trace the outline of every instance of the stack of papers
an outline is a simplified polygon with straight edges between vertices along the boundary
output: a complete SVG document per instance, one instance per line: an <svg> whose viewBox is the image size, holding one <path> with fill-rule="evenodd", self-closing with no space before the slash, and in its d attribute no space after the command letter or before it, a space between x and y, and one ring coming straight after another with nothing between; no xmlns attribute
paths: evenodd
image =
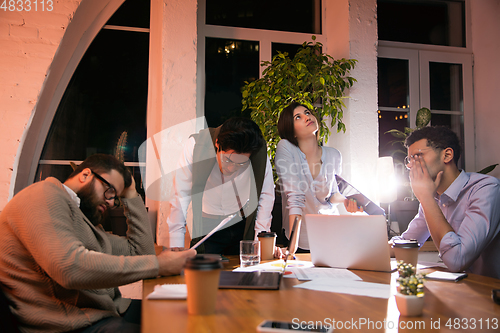
<svg viewBox="0 0 500 333"><path fill-rule="evenodd" d="M333 292L346 294L388 299L391 295L390 285L388 284L373 283L356 280L323 278L319 278L299 285L295 285L294 287L312 290Z"/></svg>
<svg viewBox="0 0 500 333"><path fill-rule="evenodd" d="M165 284L161 285L156 285L153 292L148 295L146 299L187 299L187 289L186 284Z"/></svg>
<svg viewBox="0 0 500 333"><path fill-rule="evenodd" d="M364 282L358 275L346 269L322 267L316 267L309 261L293 260L289 260L283 277L296 278L301 281L309 281L293 287L312 290L342 293L388 299L390 296L390 284L384 284ZM241 268L237 268L233 271L276 271L281 272L284 264L284 260L278 260L249 267Z"/></svg>

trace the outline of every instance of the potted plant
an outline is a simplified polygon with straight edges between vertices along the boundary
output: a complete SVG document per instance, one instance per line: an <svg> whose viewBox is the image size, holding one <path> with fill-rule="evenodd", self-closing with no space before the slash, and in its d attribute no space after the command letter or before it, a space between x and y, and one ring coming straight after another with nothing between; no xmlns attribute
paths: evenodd
<svg viewBox="0 0 500 333"><path fill-rule="evenodd" d="M397 289L398 290L395 296L398 309L403 316L418 316L422 314L424 302L424 275L416 273L416 269L413 265L402 262L404 261L399 261L397 266L399 275L397 279L398 286Z"/></svg>
<svg viewBox="0 0 500 333"><path fill-rule="evenodd" d="M281 111L294 100L307 106L314 112L319 124L319 137L325 144L330 133L330 127L345 132L345 125L342 121L344 102L344 91L352 86L356 80L349 76L349 71L355 67L356 59L345 59L335 60L329 55L321 52L323 45L318 42L304 42L292 60L287 53L278 52L271 61L263 61L261 65L266 67L260 79L250 82L246 82L242 89L242 111L251 109L251 117L259 126L267 142L270 159L274 159L277 143L280 139L277 130L277 122Z"/></svg>

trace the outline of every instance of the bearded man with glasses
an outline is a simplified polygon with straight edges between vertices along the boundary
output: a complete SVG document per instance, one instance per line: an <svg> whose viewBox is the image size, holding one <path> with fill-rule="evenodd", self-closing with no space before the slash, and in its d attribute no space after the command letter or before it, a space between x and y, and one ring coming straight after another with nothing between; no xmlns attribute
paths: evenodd
<svg viewBox="0 0 500 333"><path fill-rule="evenodd" d="M228 217L234 216L226 225L207 239L197 250L201 252L219 254L238 254L240 239L257 239L258 232L270 230L274 200L274 185L271 166L267 153L266 144L258 125L250 119L235 117L227 120L219 127L206 129L190 136L185 145L175 173L175 196L171 202L171 210L166 223L159 222L158 241L159 245L169 245L172 250L183 250L185 246L186 218L189 205L192 201L193 224L190 234L192 239L191 246L215 228Z"/></svg>
<svg viewBox="0 0 500 333"><path fill-rule="evenodd" d="M451 271L456 272L465 271L477 274L500 278L500 180L491 176L459 170L457 164L460 157L460 146L458 137L450 128L431 126L414 131L407 138L405 144L408 150L408 156L405 161L409 174L412 189L420 204L418 213L401 236L391 239L417 239L421 245L431 236L442 260Z"/></svg>
<svg viewBox="0 0 500 333"><path fill-rule="evenodd" d="M97 154L89 157L79 165L64 183L51 177L25 188L12 198L0 215L0 287L9 301L11 311L17 320L21 332L140 332L141 301L122 298L118 286L161 275L179 274L187 258L196 255L196 250L180 252L164 251L156 256L150 225L143 200L137 193L134 180L129 170L112 155ZM123 237L105 232L100 224L108 210L122 203L128 226L127 236Z"/></svg>

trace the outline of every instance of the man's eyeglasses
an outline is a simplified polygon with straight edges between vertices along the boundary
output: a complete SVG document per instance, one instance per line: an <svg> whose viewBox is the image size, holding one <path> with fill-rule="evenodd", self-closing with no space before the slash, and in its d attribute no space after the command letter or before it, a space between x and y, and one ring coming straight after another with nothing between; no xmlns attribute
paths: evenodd
<svg viewBox="0 0 500 333"><path fill-rule="evenodd" d="M120 206L120 201L118 196L117 195L116 190L113 185L112 185L106 180L101 176L92 170L91 169L91 173L104 184L108 186L104 193L104 196L106 200L114 200L114 206L116 207Z"/></svg>
<svg viewBox="0 0 500 333"><path fill-rule="evenodd" d="M231 160L230 157L224 154L222 154L222 159L226 164L233 165L239 167L243 167L249 164L250 162L251 161L247 158L245 161L238 163Z"/></svg>
<svg viewBox="0 0 500 333"><path fill-rule="evenodd" d="M425 154L422 152L429 150L433 148L428 147L430 148L419 149L418 152L412 155L409 155L405 157L404 161L404 165L405 165L407 169L410 169L410 163L414 161L415 157L421 157Z"/></svg>

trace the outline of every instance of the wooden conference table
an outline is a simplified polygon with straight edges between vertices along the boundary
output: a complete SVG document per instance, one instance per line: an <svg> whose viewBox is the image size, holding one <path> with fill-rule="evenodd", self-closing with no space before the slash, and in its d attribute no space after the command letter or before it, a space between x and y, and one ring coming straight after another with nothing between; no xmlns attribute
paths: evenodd
<svg viewBox="0 0 500 333"><path fill-rule="evenodd" d="M492 289L500 289L500 280L473 274L458 282L425 280L425 302L423 315L418 317L408 317L400 316L393 295L396 291L395 279L398 273L388 273L352 270L366 282L391 284L391 298L385 299L302 289L292 287L302 282L294 278L284 278L279 290L241 290L219 289L217 297L216 314L207 316L187 315L187 300L146 300L147 295L152 292L156 284L173 283L185 283L183 275L144 280L143 287L142 318L142 332L148 333L159 332L256 332L256 327L264 320L286 321L308 325L310 321L326 324L334 324L335 332L365 332L369 331L402 332L496 332L500 331L500 306L493 302L491 296ZM224 269L233 269L239 265L239 260L236 256L230 258L230 262L225 264ZM297 255L300 260L310 260L310 255ZM436 269L428 268L421 272L430 272Z"/></svg>

